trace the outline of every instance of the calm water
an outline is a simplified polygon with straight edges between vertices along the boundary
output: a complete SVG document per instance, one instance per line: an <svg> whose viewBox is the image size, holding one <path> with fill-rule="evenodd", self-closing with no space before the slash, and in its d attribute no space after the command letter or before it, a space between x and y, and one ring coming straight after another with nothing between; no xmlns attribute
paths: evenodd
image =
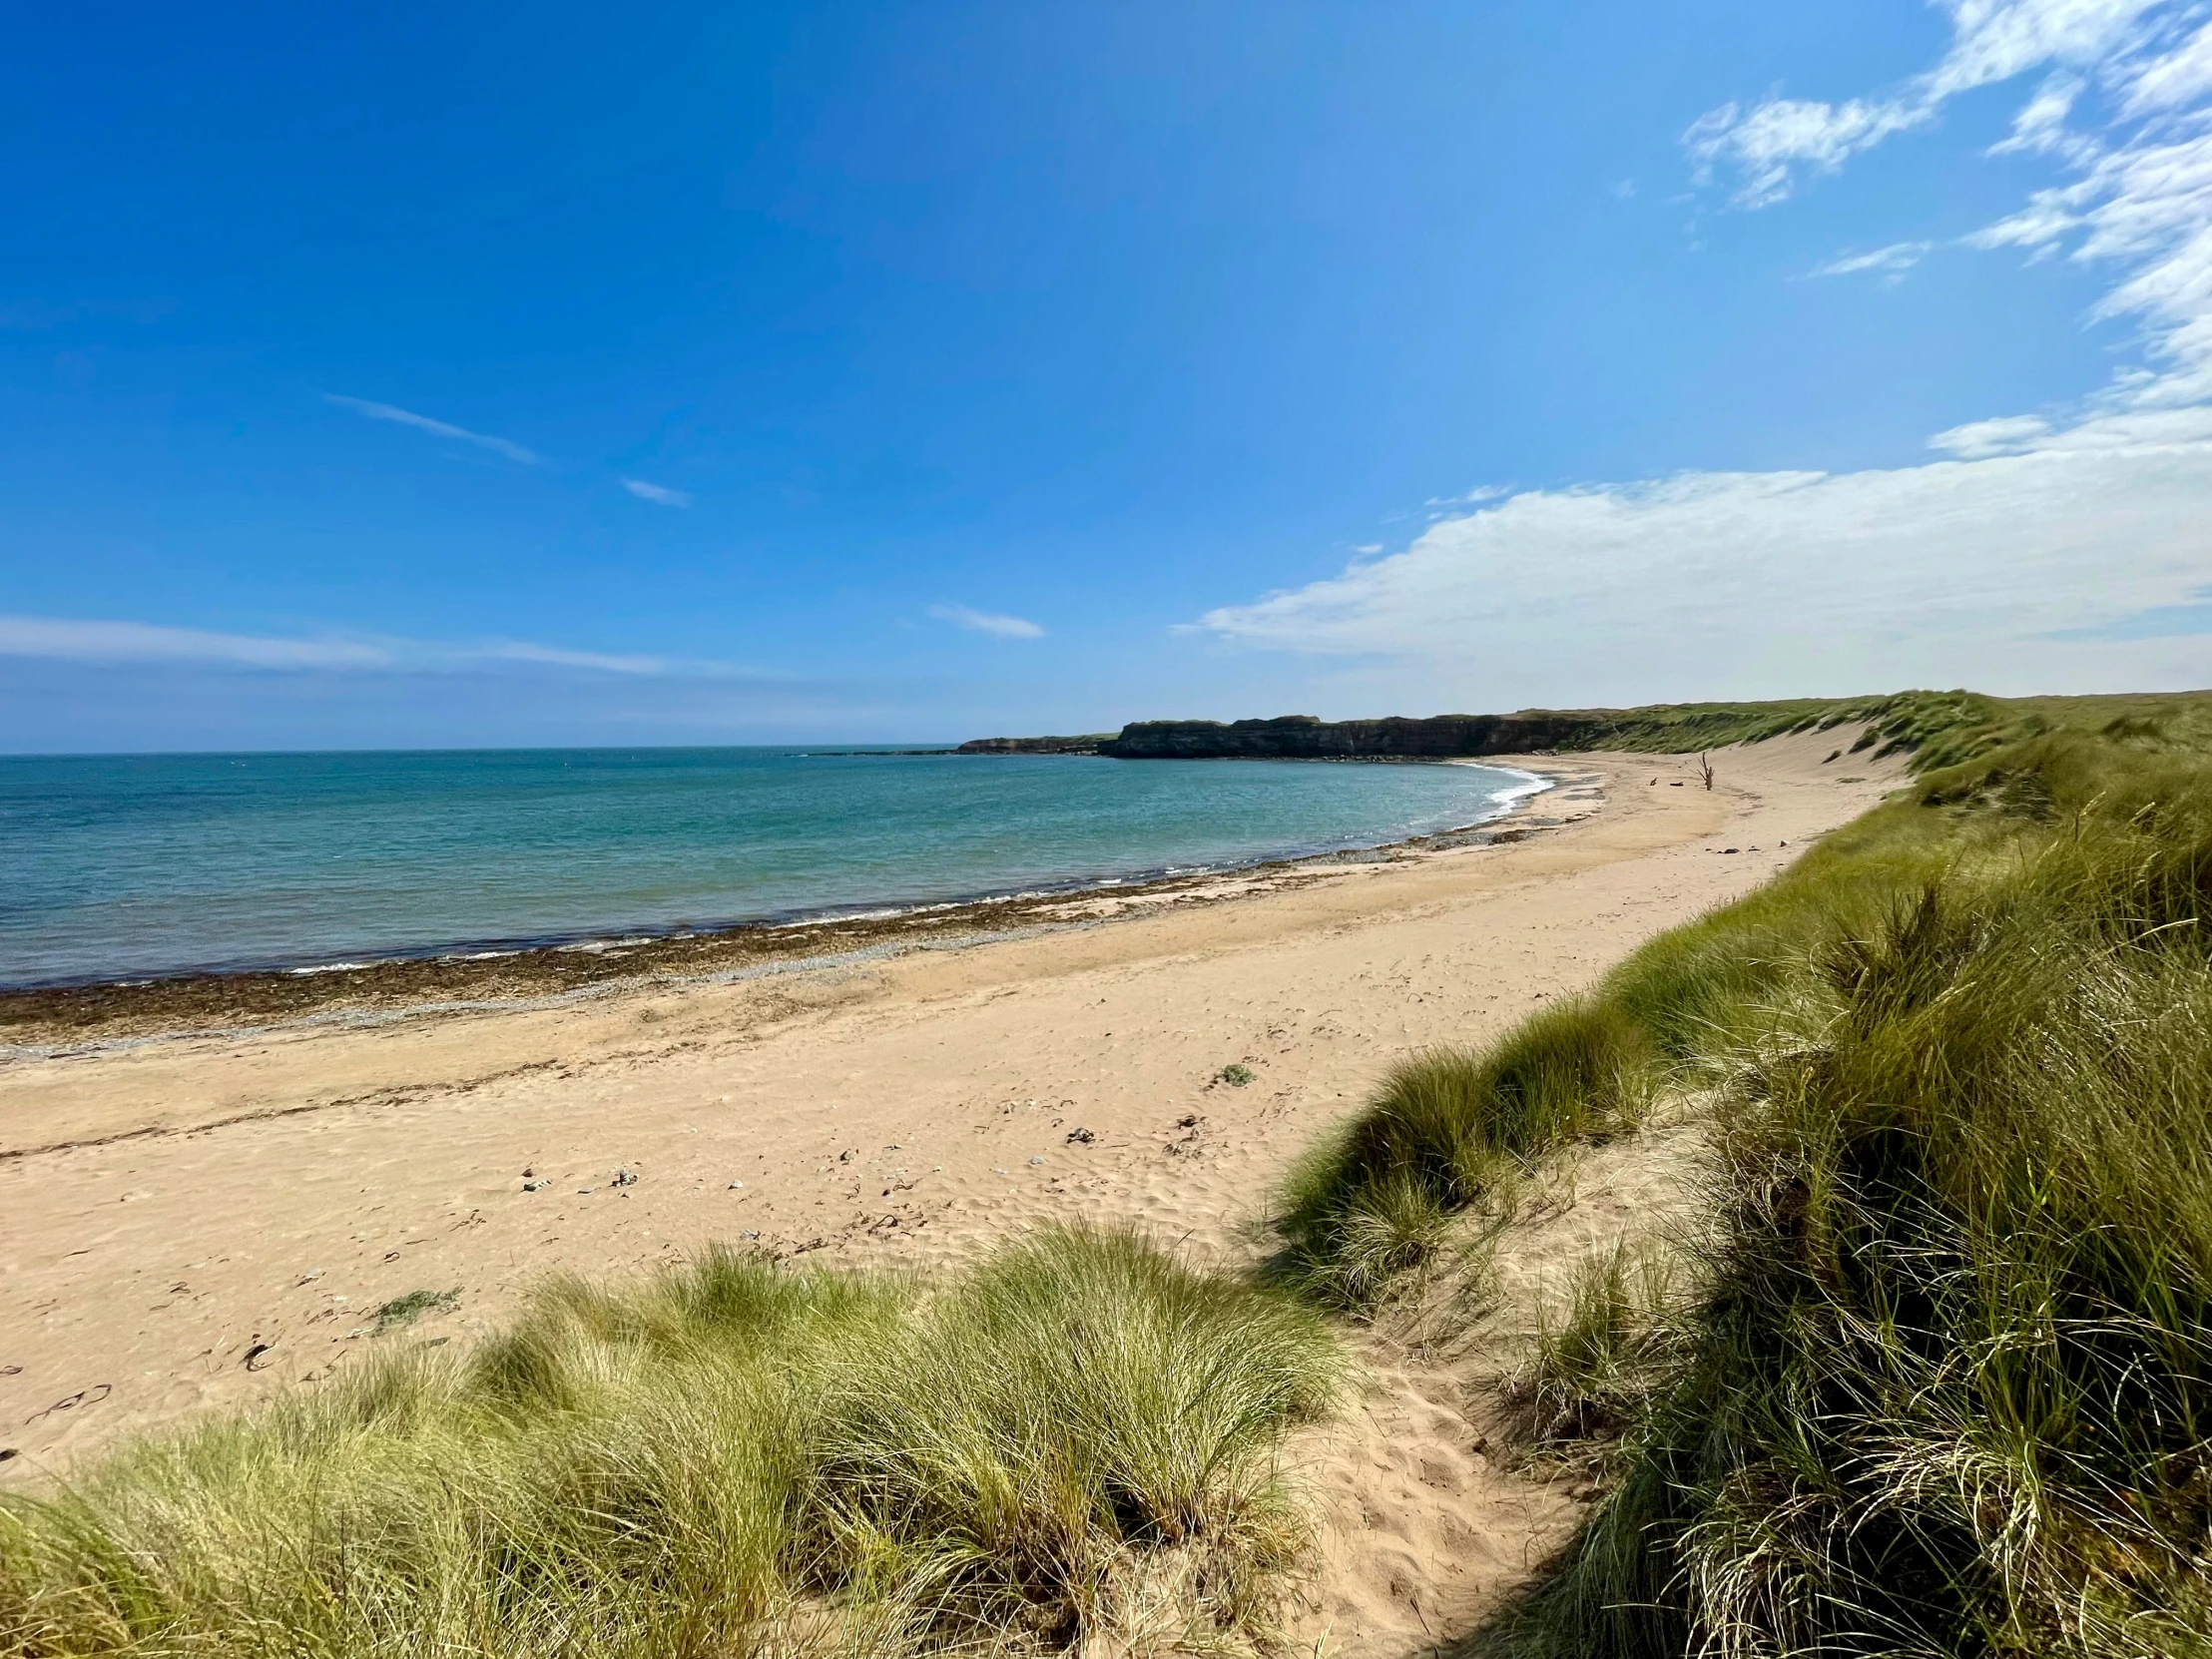
<svg viewBox="0 0 2212 1659"><path fill-rule="evenodd" d="M17 985L249 966L301 965L904 905L1378 843L1489 819L1531 782L1523 775L1479 767L1240 763L1128 763L1077 757L974 758L812 754L795 748L0 759L0 983Z"/></svg>

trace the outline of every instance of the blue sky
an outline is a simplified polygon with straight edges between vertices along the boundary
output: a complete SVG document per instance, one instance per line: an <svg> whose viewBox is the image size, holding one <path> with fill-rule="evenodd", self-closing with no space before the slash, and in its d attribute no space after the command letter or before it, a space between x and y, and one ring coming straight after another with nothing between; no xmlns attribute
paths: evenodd
<svg viewBox="0 0 2212 1659"><path fill-rule="evenodd" d="M0 749L33 750L946 739L1178 715L1408 713L1971 684L2002 692L2212 685L2212 23L2198 0L1893 0L1525 5L470 5L74 6L22 13L0 74Z"/></svg>

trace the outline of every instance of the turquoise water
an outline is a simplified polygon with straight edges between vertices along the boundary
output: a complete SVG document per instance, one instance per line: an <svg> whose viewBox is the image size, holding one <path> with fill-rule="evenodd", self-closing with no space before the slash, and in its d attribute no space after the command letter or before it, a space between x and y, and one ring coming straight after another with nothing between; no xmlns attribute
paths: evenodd
<svg viewBox="0 0 2212 1659"><path fill-rule="evenodd" d="M51 758L0 758L0 984L29 985L485 949L912 905L1370 845L1484 821L1532 784L1525 775L1474 766L1120 762L1093 758L820 754L789 748Z"/></svg>

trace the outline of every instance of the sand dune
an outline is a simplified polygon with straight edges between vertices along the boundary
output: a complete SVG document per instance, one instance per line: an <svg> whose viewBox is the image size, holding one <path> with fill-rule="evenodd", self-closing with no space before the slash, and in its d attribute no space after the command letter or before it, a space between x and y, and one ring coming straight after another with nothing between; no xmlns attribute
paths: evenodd
<svg viewBox="0 0 2212 1659"><path fill-rule="evenodd" d="M1837 733L1720 753L1711 794L1687 758L1579 756L1518 761L1560 782L1528 809L1526 840L1265 872L1150 896L1073 899L1035 936L723 984L618 992L571 1005L190 1039L0 1065L0 1417L1 1479L60 1469L125 1432L325 1379L381 1342L469 1339L497 1325L528 1282L553 1269L615 1273L672 1259L711 1237L822 1260L936 1262L1047 1216L1132 1219L1215 1259L1249 1261L1282 1167L1407 1049L1492 1035L1531 1007L1585 985L1643 937L1744 891L1894 785L1898 770L1851 757L1823 766ZM1493 1464L1466 1376L1378 1342L1371 1396L1311 1452L1332 1540L1314 1615L1344 1652L1407 1652L1459 1625L1564 1535L1575 1498ZM1578 1190L1576 1227L1596 1238L1647 1197L1633 1154ZM419 1289L459 1294L401 1336L370 1336L378 1305Z"/></svg>

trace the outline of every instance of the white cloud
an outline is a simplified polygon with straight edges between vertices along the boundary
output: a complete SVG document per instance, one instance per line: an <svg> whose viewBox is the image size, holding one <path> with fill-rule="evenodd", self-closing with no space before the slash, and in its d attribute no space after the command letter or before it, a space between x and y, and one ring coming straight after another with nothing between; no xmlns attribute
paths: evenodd
<svg viewBox="0 0 2212 1659"><path fill-rule="evenodd" d="M1924 241L1894 244L1871 252L1840 256L1813 269L1808 275L1814 277L1840 276L1873 272L1896 276L1916 266L1931 251L1933 244Z"/></svg>
<svg viewBox="0 0 2212 1659"><path fill-rule="evenodd" d="M118 621L82 621L22 616L0 616L0 655L90 662L199 663L270 669L380 669L393 665L392 653L378 645L344 641L276 639Z"/></svg>
<svg viewBox="0 0 2212 1659"><path fill-rule="evenodd" d="M1990 157L2014 154L2057 154L2071 159L2084 155L2081 138L2066 131L2065 124L2085 85L2076 75L2060 74L2049 77L2023 107L2015 113L2010 135L1988 150Z"/></svg>
<svg viewBox="0 0 2212 1659"><path fill-rule="evenodd" d="M1962 459L1981 459L2031 448L2051 433L2049 423L2036 415L1992 418L1963 424L1936 434L1928 440L1930 447Z"/></svg>
<svg viewBox="0 0 2212 1659"><path fill-rule="evenodd" d="M536 464L541 457L525 446L501 437L479 433L389 404L325 392L323 399L332 405L349 409L370 419L406 425L438 436L461 441L489 450L524 464Z"/></svg>
<svg viewBox="0 0 2212 1659"><path fill-rule="evenodd" d="M1926 95L1936 102L1985 86L2008 80L2046 64L2073 66L2094 64L2133 43L2142 21L2151 14L2175 9L2170 0L1937 0L1952 19L1954 39L1943 61L1921 82Z"/></svg>
<svg viewBox="0 0 2212 1659"><path fill-rule="evenodd" d="M2190 129L2153 128L2099 155L2074 185L2038 192L2023 211L1987 228L1973 240L1983 247L2015 246L2047 254L2078 233L2070 258L2081 263L2107 261L2129 269L2095 309L2096 316L2135 316L2143 324L2157 373L2122 377L2114 393L2129 403L2170 405L2212 397L2212 120L2199 111Z"/></svg>
<svg viewBox="0 0 2212 1659"><path fill-rule="evenodd" d="M2165 51L2148 54L2126 72L2123 114L2134 118L2177 108L2204 98L2212 89L2212 22L2207 22L2184 40Z"/></svg>
<svg viewBox="0 0 2212 1659"><path fill-rule="evenodd" d="M626 675L656 675L670 672L670 665L663 659L647 656L622 656L572 650L520 642L509 642L476 648L461 655L480 659L531 663Z"/></svg>
<svg viewBox="0 0 2212 1659"><path fill-rule="evenodd" d="M1698 119L1682 137L1703 183L1722 167L1739 176L1733 201L1750 210L1772 206L1793 195L1808 173L1835 173L1851 158L1902 132L1928 125L1952 97L2047 66L2068 70L2113 62L2141 45L2154 14L2178 14L2180 0L1936 0L1952 21L1953 39L1938 65L1887 96L1827 102L1772 97L1749 106L1729 103ZM2057 105L2063 83L2050 83L2023 113L2011 144L2041 148L2053 142L2066 111Z"/></svg>
<svg viewBox="0 0 2212 1659"><path fill-rule="evenodd" d="M612 655L513 641L463 645L391 639L287 639L110 620L78 620L0 614L0 656L109 664L179 664L285 671L396 672L446 671L502 663L532 664L622 675L656 675L677 672L676 666L657 657ZM689 672L717 672L717 665L691 665Z"/></svg>
<svg viewBox="0 0 2212 1659"><path fill-rule="evenodd" d="M1734 199L1739 206L1756 209L1782 202L1795 191L1803 167L1833 174L1850 158L1896 133L1932 120L1933 109L1901 103L1854 100L1841 104L1771 98L1746 110L1733 102L1703 116L1682 135L1702 183L1717 165L1730 165L1742 175Z"/></svg>
<svg viewBox="0 0 2212 1659"><path fill-rule="evenodd" d="M1031 639L1043 637L1047 631L1038 624L1016 616L982 611L958 604L944 603L929 606L926 613L933 618L973 631L1010 639Z"/></svg>
<svg viewBox="0 0 2212 1659"><path fill-rule="evenodd" d="M641 479L626 476L621 479L622 486L636 497L661 505L673 507L690 507L695 499L691 493Z"/></svg>
<svg viewBox="0 0 2212 1659"><path fill-rule="evenodd" d="M1225 641L1254 647L1395 659L1432 703L1447 688L1468 688L1495 706L1891 687L1910 684L2031 684L2120 672L2122 645L2052 643L2047 636L2185 602L2212 578L2212 415L2182 412L2093 421L2011 454L1855 473L1694 473L1650 484L1533 491L1430 527L1406 551L1290 592L1209 613L1202 622ZM2182 677L2212 681L2212 644L2173 646L2200 666ZM2127 678L2153 678L2155 666L2138 657Z"/></svg>

